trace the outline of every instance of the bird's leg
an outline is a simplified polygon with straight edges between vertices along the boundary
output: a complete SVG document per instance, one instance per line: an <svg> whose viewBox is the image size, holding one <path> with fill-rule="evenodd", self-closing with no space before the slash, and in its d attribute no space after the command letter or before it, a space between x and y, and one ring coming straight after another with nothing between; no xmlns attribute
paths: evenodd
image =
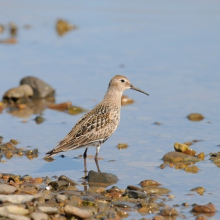
<svg viewBox="0 0 220 220"><path fill-rule="evenodd" d="M84 159L84 172L87 172L87 167L86 162L87 152L88 148L87 147L83 155Z"/></svg>
<svg viewBox="0 0 220 220"><path fill-rule="evenodd" d="M98 155L100 148L101 145L98 145L96 148L96 154L94 158L95 160L98 172L102 172L101 171L99 167L98 160Z"/></svg>

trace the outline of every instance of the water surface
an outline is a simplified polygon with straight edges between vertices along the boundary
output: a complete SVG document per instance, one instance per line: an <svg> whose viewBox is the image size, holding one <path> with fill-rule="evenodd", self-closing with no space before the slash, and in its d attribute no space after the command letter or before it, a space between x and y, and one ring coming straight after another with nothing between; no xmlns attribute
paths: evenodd
<svg viewBox="0 0 220 220"><path fill-rule="evenodd" d="M169 168L162 170L158 167L164 154L173 150L173 145L176 141L181 143L194 140L204 140L193 145L193 149L206 154L219 151L219 131L220 123L219 112L220 104L219 100L220 94L220 61L220 3L216 1L120 1L44 1L6 0L0 2L0 23L6 25L10 22L14 22L18 27L17 44L13 45L0 44L0 79L1 83L0 90L1 96L9 88L17 86L21 78L28 75L32 75L43 79L56 89L56 103L69 101L88 110L94 107L103 97L110 79L117 74L126 75L134 85L149 93L149 97L134 91L126 91L125 94L134 99L136 103L122 108L120 125L114 135L102 146L99 155L104 158L99 163L102 171L113 173L119 177L118 187L125 188L129 185L134 185L145 179L154 179L170 189L175 198L168 203L169 205L180 204L184 202L204 204L211 202L220 210L219 192L219 168L210 161L208 155L204 162L196 163L200 170L196 175ZM1 164L1 172L8 172L16 174L29 174L33 176L50 176L63 174L78 181L83 175L83 160L74 158L83 153L83 149L65 153L66 158L62 158L57 155L54 162L48 163L43 160L45 153L54 147L58 141L64 137L82 115L73 116L47 109L42 113L46 121L38 126L33 120L37 115L32 115L24 120L28 122L23 124L23 118L13 116L4 111L0 116L1 125L0 132L6 142L12 138L20 141L19 147L39 148L39 158L30 161L26 158L14 158ZM60 17L78 26L78 29L70 32L61 37L56 34L55 23ZM192 122L185 118L191 112L201 112L206 118L200 122ZM203 196L195 194L189 197L190 189L201 185L207 190ZM188 219L195 219L189 208L184 209L178 208ZM128 143L129 147L125 150L117 150L117 143ZM88 159L88 169L97 170L93 159ZM0 40L10 37L7 30L0 36ZM129 218L142 218L138 213L132 213ZM95 148L89 148L88 154L95 155ZM220 215L218 211L212 219L218 219ZM155 121L163 123L159 126L153 125ZM30 30L23 28L26 24L31 26Z"/></svg>

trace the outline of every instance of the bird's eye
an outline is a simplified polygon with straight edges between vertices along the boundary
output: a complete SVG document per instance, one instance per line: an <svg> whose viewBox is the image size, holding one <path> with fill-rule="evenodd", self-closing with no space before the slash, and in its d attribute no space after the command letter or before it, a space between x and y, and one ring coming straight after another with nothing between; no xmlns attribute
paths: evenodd
<svg viewBox="0 0 220 220"><path fill-rule="evenodd" d="M121 79L121 82L125 82L125 80L123 79Z"/></svg>

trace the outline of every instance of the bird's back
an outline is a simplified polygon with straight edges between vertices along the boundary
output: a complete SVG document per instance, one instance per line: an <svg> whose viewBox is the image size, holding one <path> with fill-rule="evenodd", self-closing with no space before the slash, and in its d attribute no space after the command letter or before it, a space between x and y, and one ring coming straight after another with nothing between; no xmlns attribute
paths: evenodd
<svg viewBox="0 0 220 220"><path fill-rule="evenodd" d="M75 125L63 140L61 140L55 148L47 153L51 155L64 151L72 150L74 149L91 145L95 146L98 142L102 143L109 138L116 129L119 123L120 119L120 110L121 106L112 106L104 105L101 103L93 109L82 117Z"/></svg>

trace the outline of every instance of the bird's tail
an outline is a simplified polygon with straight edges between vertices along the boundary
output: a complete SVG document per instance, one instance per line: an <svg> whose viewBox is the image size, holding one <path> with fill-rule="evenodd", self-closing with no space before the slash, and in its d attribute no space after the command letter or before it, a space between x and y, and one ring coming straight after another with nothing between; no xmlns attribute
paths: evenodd
<svg viewBox="0 0 220 220"><path fill-rule="evenodd" d="M56 153L54 148L53 150L49 151L45 154L49 155L47 156L50 157L57 153L57 151Z"/></svg>

